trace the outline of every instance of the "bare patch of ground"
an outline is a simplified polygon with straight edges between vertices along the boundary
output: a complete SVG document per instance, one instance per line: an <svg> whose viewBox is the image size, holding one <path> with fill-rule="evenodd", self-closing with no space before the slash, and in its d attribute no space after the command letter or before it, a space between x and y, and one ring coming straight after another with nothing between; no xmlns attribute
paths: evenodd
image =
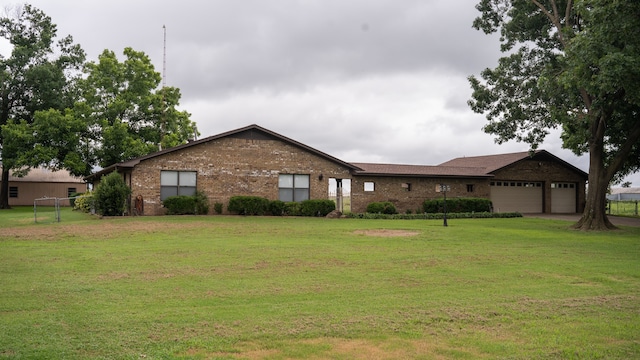
<svg viewBox="0 0 640 360"><path fill-rule="evenodd" d="M0 232L1 237L19 240L33 240L33 239L53 241L72 238L78 236L84 237L88 234L92 234L96 239L106 239L118 237L124 234L131 234L152 233L175 230L189 229L193 228L193 224L155 221L134 222L130 221L117 221L101 220L89 224L75 225L57 224L41 224L25 227L14 227L2 229Z"/></svg>
<svg viewBox="0 0 640 360"><path fill-rule="evenodd" d="M380 229L372 229L368 230L357 230L353 232L358 235L362 235L378 237L405 237L414 236L420 234L416 231L402 230Z"/></svg>

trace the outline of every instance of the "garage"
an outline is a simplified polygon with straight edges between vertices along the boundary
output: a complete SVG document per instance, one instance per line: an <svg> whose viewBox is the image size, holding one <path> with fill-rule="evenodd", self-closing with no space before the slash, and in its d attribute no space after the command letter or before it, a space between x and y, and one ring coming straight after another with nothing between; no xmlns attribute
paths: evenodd
<svg viewBox="0 0 640 360"><path fill-rule="evenodd" d="M551 184L551 213L576 213L576 185L573 183L559 183L555 182Z"/></svg>
<svg viewBox="0 0 640 360"><path fill-rule="evenodd" d="M541 182L505 181L490 181L491 191L491 200L493 204L494 212L509 212L532 213L543 213L543 188Z"/></svg>

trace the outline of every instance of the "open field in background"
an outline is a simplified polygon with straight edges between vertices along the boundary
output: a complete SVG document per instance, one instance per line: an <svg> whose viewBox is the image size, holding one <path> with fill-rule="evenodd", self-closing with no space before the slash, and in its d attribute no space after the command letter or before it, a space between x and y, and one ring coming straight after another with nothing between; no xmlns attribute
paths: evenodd
<svg viewBox="0 0 640 360"><path fill-rule="evenodd" d="M640 227L604 233L585 233L568 230L569 222L531 218L450 220L446 229L440 220L379 220L214 216L97 218L63 209L62 223L34 224L32 208L0 211L0 358L135 359L510 359L640 359Z"/></svg>
<svg viewBox="0 0 640 360"><path fill-rule="evenodd" d="M607 214L619 216L631 216L638 217L640 213L640 205L639 201L617 201L609 201L609 205L608 209Z"/></svg>

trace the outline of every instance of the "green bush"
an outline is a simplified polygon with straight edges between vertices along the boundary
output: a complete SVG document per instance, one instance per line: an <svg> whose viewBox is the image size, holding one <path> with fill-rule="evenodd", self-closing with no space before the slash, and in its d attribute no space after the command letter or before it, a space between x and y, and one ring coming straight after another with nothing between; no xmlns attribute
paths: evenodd
<svg viewBox="0 0 640 360"><path fill-rule="evenodd" d="M240 215L266 215L269 211L269 206L270 202L268 199L256 196L235 196L230 198L229 205L228 203L227 209L229 212L236 213Z"/></svg>
<svg viewBox="0 0 640 360"><path fill-rule="evenodd" d="M214 210L216 213L217 214L222 214L223 208L223 204L219 202L216 202L214 205Z"/></svg>
<svg viewBox="0 0 640 360"><path fill-rule="evenodd" d="M284 206L284 215L291 216L300 216L301 214L301 203L295 202L286 202Z"/></svg>
<svg viewBox="0 0 640 360"><path fill-rule="evenodd" d="M171 196L163 200L163 205L167 210L167 215L188 215L186 214L194 215L196 212L196 201L194 196Z"/></svg>
<svg viewBox="0 0 640 360"><path fill-rule="evenodd" d="M198 191L194 196L172 196L167 198L163 201L163 205L167 210L167 215L203 215L208 214L209 208L209 204L207 196L202 192Z"/></svg>
<svg viewBox="0 0 640 360"><path fill-rule="evenodd" d="M367 213L380 214L394 214L398 213L394 205L390 202L374 202L367 205L366 211Z"/></svg>
<svg viewBox="0 0 640 360"><path fill-rule="evenodd" d="M209 202L208 198L205 193L201 191L197 191L195 195L194 194L196 210L196 215L205 215L209 213Z"/></svg>
<svg viewBox="0 0 640 360"><path fill-rule="evenodd" d="M403 220L428 220L443 219L444 215L443 213L431 213L409 214L393 214L371 213L349 213L344 216L349 218L360 219L380 219ZM483 218L511 218L522 217L522 214L517 212L509 213L473 212L475 213L455 213L447 214L447 219L460 219Z"/></svg>
<svg viewBox="0 0 640 360"><path fill-rule="evenodd" d="M285 215L285 202L278 200L274 200L269 202L269 213L272 215L276 216L280 216Z"/></svg>
<svg viewBox="0 0 640 360"><path fill-rule="evenodd" d="M323 217L336 209L335 201L331 200L305 200L300 203L300 216L307 216L312 217L314 216Z"/></svg>
<svg viewBox="0 0 640 360"><path fill-rule="evenodd" d="M489 199L479 198L452 198L447 200L447 213L462 213L485 212L491 212L491 202ZM427 213L440 213L444 212L444 203L443 199L432 199L430 200L425 200L423 204L423 211Z"/></svg>
<svg viewBox="0 0 640 360"><path fill-rule="evenodd" d="M95 208L94 203L93 193L89 192L87 192L82 194L76 199L75 200L73 205L73 209L76 210L86 213L90 213L92 208Z"/></svg>
<svg viewBox="0 0 640 360"><path fill-rule="evenodd" d="M122 177L116 170L110 174L102 177L99 184L96 188L94 194L96 209L98 213L104 216L116 216L123 215L126 209L126 201L132 190L127 186Z"/></svg>

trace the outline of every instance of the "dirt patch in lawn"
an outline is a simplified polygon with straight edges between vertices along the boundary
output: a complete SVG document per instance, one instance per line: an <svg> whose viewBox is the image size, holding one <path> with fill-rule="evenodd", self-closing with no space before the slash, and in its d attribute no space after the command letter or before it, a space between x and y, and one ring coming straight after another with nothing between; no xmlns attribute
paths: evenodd
<svg viewBox="0 0 640 360"><path fill-rule="evenodd" d="M378 237L407 237L414 236L420 234L417 231L403 230L377 229L372 229L368 230L357 230L353 232L358 235L362 235Z"/></svg>
<svg viewBox="0 0 640 360"><path fill-rule="evenodd" d="M176 230L181 231L187 231L193 228L193 224L189 223L176 223L156 221L147 221L141 222L100 220L89 224L76 225L56 224L39 224L32 226L7 228L0 230L0 238L14 239L19 240L37 240L54 241L63 239L92 237L94 239L109 239L124 236L130 236Z"/></svg>

